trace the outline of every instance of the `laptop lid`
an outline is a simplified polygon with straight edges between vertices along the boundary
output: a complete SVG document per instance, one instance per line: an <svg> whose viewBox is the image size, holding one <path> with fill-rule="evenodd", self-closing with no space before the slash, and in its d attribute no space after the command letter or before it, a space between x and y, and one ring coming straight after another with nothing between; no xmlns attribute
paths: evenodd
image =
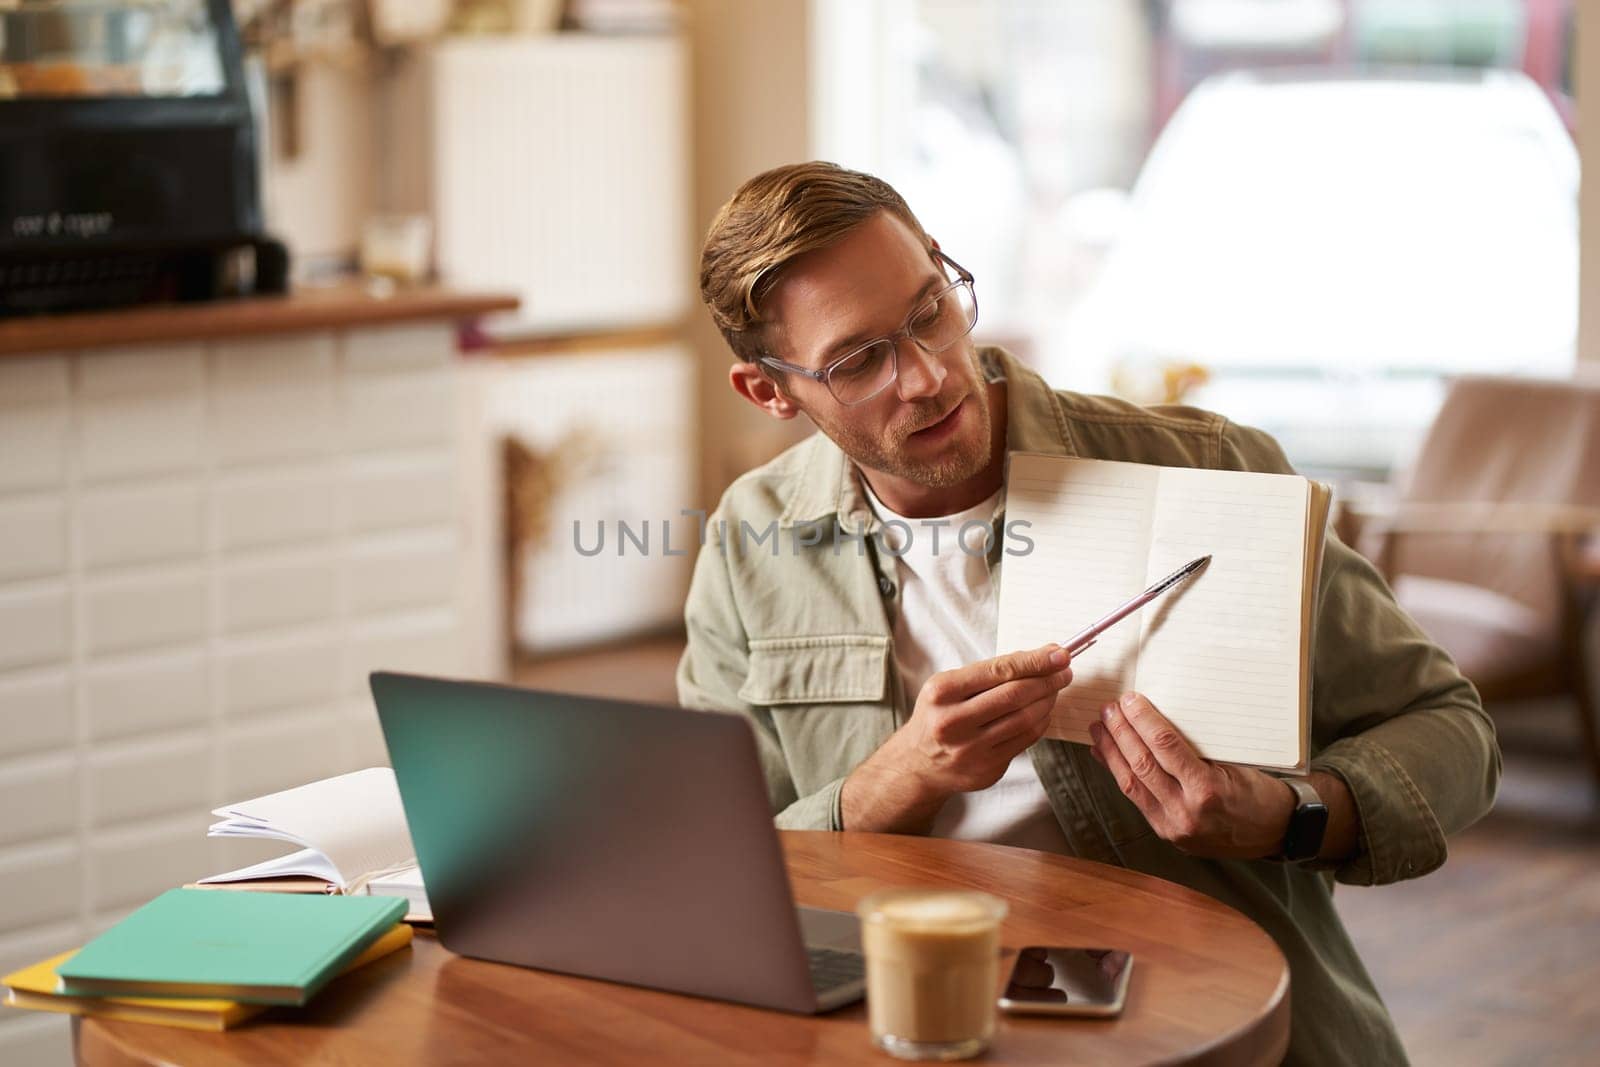
<svg viewBox="0 0 1600 1067"><path fill-rule="evenodd" d="M750 725L738 716L379 671L370 680L440 941L462 955L800 1012L817 1008L796 913Z"/></svg>

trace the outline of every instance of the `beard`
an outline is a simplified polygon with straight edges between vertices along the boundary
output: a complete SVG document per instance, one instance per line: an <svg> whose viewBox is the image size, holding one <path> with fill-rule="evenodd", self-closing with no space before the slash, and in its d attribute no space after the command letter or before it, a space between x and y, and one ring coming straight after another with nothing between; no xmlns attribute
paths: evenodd
<svg viewBox="0 0 1600 1067"><path fill-rule="evenodd" d="M899 412L894 422L874 434L869 427L853 421L834 418L822 419L810 412L812 420L857 465L931 488L945 488L965 482L982 472L990 462L992 416L989 396L974 351L958 373L950 375L940 396L920 399ZM915 456L906 446L913 434L952 412L964 400L966 407L960 432L932 455Z"/></svg>

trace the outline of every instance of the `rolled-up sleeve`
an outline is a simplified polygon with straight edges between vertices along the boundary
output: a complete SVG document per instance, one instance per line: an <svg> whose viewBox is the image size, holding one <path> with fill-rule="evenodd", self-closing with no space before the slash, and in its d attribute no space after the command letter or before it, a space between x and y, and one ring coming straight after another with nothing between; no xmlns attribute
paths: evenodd
<svg viewBox="0 0 1600 1067"><path fill-rule="evenodd" d="M1324 561L1313 676L1313 769L1335 773L1350 787L1359 815L1359 848L1356 856L1334 870L1338 881L1363 885L1383 884L1426 874L1445 862L1447 836L1468 827L1492 807L1502 766L1494 729L1475 690L1443 650L1434 645L1398 604L1371 564L1331 536Z"/></svg>
<svg viewBox="0 0 1600 1067"><path fill-rule="evenodd" d="M1347 784L1354 799L1359 822L1357 853L1333 869L1336 880L1351 884L1378 885L1420 876L1440 867L1447 855L1447 837L1480 819L1493 804L1502 768L1494 728L1475 690L1445 651L1435 645L1399 605L1373 565L1338 540L1329 530L1319 582L1312 663L1312 769L1335 774ZM1292 469L1270 436L1230 425L1224 432L1223 463L1236 469L1287 472Z"/></svg>
<svg viewBox="0 0 1600 1067"><path fill-rule="evenodd" d="M714 535L701 547L685 608L687 643L675 676L679 703L686 708L743 715L752 724L775 823L781 829L842 830L841 803L842 777L806 795L799 795L769 709L740 699L738 694L751 669L748 639L730 577L728 559L721 542ZM707 523L712 532L721 528L719 512Z"/></svg>

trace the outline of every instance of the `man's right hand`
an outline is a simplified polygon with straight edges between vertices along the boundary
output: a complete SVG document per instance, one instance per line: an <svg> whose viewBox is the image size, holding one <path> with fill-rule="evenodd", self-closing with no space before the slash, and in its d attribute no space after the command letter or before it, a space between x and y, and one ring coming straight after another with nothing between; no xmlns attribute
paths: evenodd
<svg viewBox="0 0 1600 1067"><path fill-rule="evenodd" d="M1036 649L1008 654L931 676L919 692L911 718L845 780L841 801L845 829L896 832L924 832L944 803L954 793L981 790L998 782L1014 757L1042 738L1058 693L1072 681L1069 653L1053 643Z"/></svg>

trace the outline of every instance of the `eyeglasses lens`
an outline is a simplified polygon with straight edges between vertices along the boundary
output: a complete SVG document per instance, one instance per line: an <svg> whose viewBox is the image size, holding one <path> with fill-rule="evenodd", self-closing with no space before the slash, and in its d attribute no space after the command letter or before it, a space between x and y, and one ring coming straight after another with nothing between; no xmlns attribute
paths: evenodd
<svg viewBox="0 0 1600 1067"><path fill-rule="evenodd" d="M828 384L836 399L842 404L853 404L869 398L886 387L895 375L894 346L890 341L883 340L863 348L831 369L828 379Z"/></svg>
<svg viewBox="0 0 1600 1067"><path fill-rule="evenodd" d="M970 284L961 283L953 286L917 309L909 322L907 333L921 348L931 353L942 352L973 329L977 315L976 300ZM844 405L860 403L882 391L895 379L897 371L896 349L894 340L884 339L863 348L829 369L827 384L837 400Z"/></svg>

